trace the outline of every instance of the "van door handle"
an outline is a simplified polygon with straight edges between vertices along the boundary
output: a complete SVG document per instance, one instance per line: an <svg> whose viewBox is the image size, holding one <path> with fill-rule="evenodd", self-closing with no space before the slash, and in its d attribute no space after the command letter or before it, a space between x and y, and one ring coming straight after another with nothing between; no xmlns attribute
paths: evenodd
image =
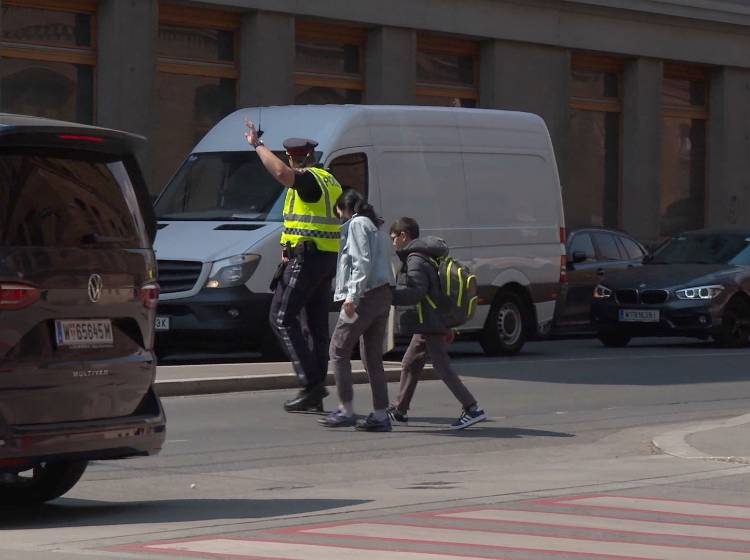
<svg viewBox="0 0 750 560"><path fill-rule="evenodd" d="M599 276L604 276L605 274L605 270L603 268L599 268L598 270L597 268L596 274Z"/></svg>

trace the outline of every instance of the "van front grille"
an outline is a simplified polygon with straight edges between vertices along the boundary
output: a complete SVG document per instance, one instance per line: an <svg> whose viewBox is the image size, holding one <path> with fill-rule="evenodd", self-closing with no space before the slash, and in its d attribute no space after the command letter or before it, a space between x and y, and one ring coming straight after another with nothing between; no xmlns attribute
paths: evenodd
<svg viewBox="0 0 750 560"><path fill-rule="evenodd" d="M202 269L202 263L197 261L188 261L158 260L158 280L160 287L162 293L170 293L188 291L192 290L196 284L200 276Z"/></svg>

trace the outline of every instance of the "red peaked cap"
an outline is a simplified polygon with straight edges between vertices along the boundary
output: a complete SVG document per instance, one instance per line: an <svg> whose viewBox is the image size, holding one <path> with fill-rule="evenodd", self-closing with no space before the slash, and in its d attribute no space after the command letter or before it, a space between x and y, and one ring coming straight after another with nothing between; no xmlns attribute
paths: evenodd
<svg viewBox="0 0 750 560"><path fill-rule="evenodd" d="M315 140L303 138L289 138L283 141L283 145L287 152L291 156L304 156L311 152L318 144Z"/></svg>

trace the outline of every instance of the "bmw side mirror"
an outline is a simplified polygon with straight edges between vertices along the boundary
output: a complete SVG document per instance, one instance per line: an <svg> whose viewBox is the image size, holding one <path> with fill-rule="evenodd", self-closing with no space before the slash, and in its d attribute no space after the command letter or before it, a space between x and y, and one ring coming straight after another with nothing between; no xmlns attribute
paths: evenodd
<svg viewBox="0 0 750 560"><path fill-rule="evenodd" d="M587 257L585 252L581 251L574 251L572 255L572 262L575 263L580 263L586 261Z"/></svg>
<svg viewBox="0 0 750 560"><path fill-rule="evenodd" d="M651 255L644 255L642 259L642 264L647 264L653 261L653 256Z"/></svg>

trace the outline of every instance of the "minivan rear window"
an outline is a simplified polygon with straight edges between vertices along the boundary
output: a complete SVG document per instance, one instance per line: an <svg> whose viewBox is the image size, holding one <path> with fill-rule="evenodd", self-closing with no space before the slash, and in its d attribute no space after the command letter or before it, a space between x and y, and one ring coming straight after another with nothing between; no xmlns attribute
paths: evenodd
<svg viewBox="0 0 750 560"><path fill-rule="evenodd" d="M155 210L158 218L164 220L216 220L281 221L282 216L285 188L267 172L256 153L250 150L238 152L201 153L190 155L178 172L162 193L156 203ZM276 153L283 161L287 157L282 153Z"/></svg>
<svg viewBox="0 0 750 560"><path fill-rule="evenodd" d="M0 245L7 246L68 248L73 247L91 247L140 248L148 246L142 217L126 164L122 161L111 156L78 151L14 149L0 151Z"/></svg>

